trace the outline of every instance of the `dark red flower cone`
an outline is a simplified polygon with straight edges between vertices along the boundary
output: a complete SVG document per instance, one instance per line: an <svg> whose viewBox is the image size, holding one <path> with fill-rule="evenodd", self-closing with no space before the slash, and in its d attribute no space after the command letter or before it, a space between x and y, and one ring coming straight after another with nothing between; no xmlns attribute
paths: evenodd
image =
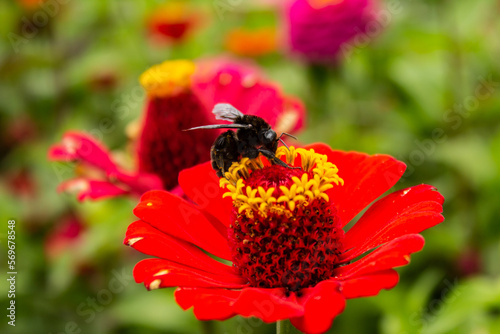
<svg viewBox="0 0 500 334"><path fill-rule="evenodd" d="M141 81L149 94L146 109L144 122L138 141L137 151L140 171L157 175L162 179L164 189L171 189L177 186L177 177L181 170L209 160L210 147L218 135L218 131L182 131L193 127L210 124L214 122L210 119L205 107L197 96L190 88L191 82L190 78L195 68L193 62L183 61L170 61L153 67L142 75Z"/></svg>

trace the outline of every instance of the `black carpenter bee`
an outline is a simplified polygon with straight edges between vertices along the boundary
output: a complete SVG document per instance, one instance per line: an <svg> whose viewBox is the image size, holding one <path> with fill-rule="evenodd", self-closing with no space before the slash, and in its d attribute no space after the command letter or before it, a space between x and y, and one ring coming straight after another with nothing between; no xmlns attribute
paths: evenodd
<svg viewBox="0 0 500 334"><path fill-rule="evenodd" d="M211 149L211 155L212 167L216 172L218 177L223 177L233 162L236 162L245 157L252 159L256 158L260 154L264 155L271 163L280 165L289 168L296 168L289 166L275 155L280 140L286 147L286 145L281 138L284 134L297 140L297 138L287 133L283 133L278 137L276 133L266 121L260 117L252 115L245 115L229 104L220 103L214 106L213 113L218 120L223 120L232 122L234 124L222 124L201 126L188 129L184 131L200 129L220 129L224 128L233 129L238 129L236 133L230 129L217 137Z"/></svg>

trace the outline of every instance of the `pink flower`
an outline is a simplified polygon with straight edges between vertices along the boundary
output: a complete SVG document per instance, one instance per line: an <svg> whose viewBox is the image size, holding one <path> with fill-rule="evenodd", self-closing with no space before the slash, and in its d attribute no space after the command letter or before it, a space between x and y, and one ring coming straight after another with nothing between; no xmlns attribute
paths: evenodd
<svg viewBox="0 0 500 334"><path fill-rule="evenodd" d="M178 173L182 170L206 161L210 159L210 148L219 132L214 130L183 132L182 130L196 126L217 123L210 112L216 103L230 103L246 114L253 114L265 118L277 131L294 132L303 127L304 109L302 103L297 99L287 96L273 83L267 81L254 65L221 58L200 61L196 64L186 60L170 61L154 66L143 74L140 80L148 95L145 111L135 145L136 170L130 171L117 164L105 146L90 136L83 133L74 131L66 133L61 144L53 146L49 151L49 159L53 161L73 161L82 166L83 175L62 183L58 189L77 192L79 200L112 197L128 194L139 196L148 190L165 189L181 195L177 180Z"/></svg>
<svg viewBox="0 0 500 334"><path fill-rule="evenodd" d="M355 37L366 32L368 24L375 19L374 6L374 1L366 0L296 0L291 2L286 11L286 18L288 27L288 44L292 52L300 55L309 61L315 63L330 63L338 59L341 53Z"/></svg>

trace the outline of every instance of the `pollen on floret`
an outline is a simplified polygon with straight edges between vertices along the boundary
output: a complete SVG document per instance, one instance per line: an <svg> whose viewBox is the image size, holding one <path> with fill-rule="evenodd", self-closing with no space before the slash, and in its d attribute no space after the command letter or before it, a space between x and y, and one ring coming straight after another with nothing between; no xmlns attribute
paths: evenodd
<svg viewBox="0 0 500 334"><path fill-rule="evenodd" d="M287 291L296 291L316 284L332 276L343 248L342 244L344 233L336 210L327 193L330 189L343 184L335 165L327 161L327 157L310 150L280 147L275 154L292 166L301 168L289 168L278 165L272 165L263 158L251 159L245 158L233 165L219 183L228 190L223 196L233 198L233 209L231 215L231 225L227 232L233 259L233 265L241 275L248 279L251 286L268 288L285 287Z"/></svg>
<svg viewBox="0 0 500 334"><path fill-rule="evenodd" d="M338 174L338 168L332 163L327 161L327 157L310 150L280 147L276 153L276 157L284 157L287 163L293 165L297 159L301 159L298 165L299 169L287 168L277 165L265 165L261 158L254 159L244 158L234 164L220 181L220 185L228 190L222 197L232 197L234 207L238 208L239 213L246 211L254 211L265 217L272 208L276 211L276 206L281 204L282 213L289 214L298 206L307 206L311 200L321 198L328 202L329 198L326 191L336 186L343 185L343 181ZM272 187L274 191L269 191Z"/></svg>
<svg viewBox="0 0 500 334"><path fill-rule="evenodd" d="M166 269L162 270L161 270L152 276L160 276L168 274L170 271Z"/></svg>
<svg viewBox="0 0 500 334"><path fill-rule="evenodd" d="M155 290L159 288L161 284L161 280L159 279L155 279L157 280L153 280L149 285L148 289L151 290Z"/></svg>
<svg viewBox="0 0 500 334"><path fill-rule="evenodd" d="M191 84L191 77L195 70L195 65L192 61L186 60L174 60L172 61L166 61L158 65L153 66L142 74L140 77L140 82L147 92L149 96L158 97L164 97L176 95L188 89Z"/></svg>
<svg viewBox="0 0 500 334"><path fill-rule="evenodd" d="M143 237L136 237L138 238L134 238L128 239L127 244L129 246L131 246L137 242L143 239Z"/></svg>

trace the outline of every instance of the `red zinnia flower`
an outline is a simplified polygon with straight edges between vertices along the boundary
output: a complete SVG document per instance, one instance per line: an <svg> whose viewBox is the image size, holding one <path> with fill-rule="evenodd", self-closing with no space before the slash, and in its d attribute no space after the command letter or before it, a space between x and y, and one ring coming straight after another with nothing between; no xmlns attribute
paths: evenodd
<svg viewBox="0 0 500 334"><path fill-rule="evenodd" d="M141 82L148 94L145 111L136 140L137 170L131 173L117 164L104 146L95 139L83 133L69 132L65 134L61 145L53 146L49 152L49 159L56 161L76 161L85 168L79 168L81 176L60 184L59 190L77 191L79 200L87 198L95 199L126 194L142 195L146 191L154 189L168 189L180 194L177 182L178 173L184 169L209 160L209 150L219 132L211 130L186 132L182 131L191 127L216 123L211 112L214 105L218 103L229 103L238 107L243 113L256 115L264 118L279 132L295 132L303 126L304 110L302 103L295 98L287 96L274 84L267 81L259 71L250 65L225 59L203 60L195 64L186 60L168 61L151 68L141 76ZM248 103L259 99L260 103Z"/></svg>
<svg viewBox="0 0 500 334"><path fill-rule="evenodd" d="M368 0L296 0L291 3L286 12L289 46L292 52L302 55L306 59L311 62L328 63L337 60L342 49L350 41L357 36L366 32L368 23L375 19L374 6L374 1Z"/></svg>
<svg viewBox="0 0 500 334"><path fill-rule="evenodd" d="M405 164L389 156L336 151L323 144L314 144L305 149L279 148L276 155L296 169L270 165L265 158L243 159L232 166L220 183L207 163L182 171L179 177L180 186L193 203L164 191L152 191L144 195L133 213L140 219L129 226L124 243L146 254L159 257L138 262L134 270L135 281L144 283L148 289L178 286L174 295L182 309L194 308L194 313L199 320L223 320L236 315L255 316L267 322L289 319L295 327L307 333L321 333L328 330L334 318L343 311L346 299L377 295L380 290L393 288L398 283L398 273L392 268L409 263L409 255L422 249L425 240L418 233L443 221L442 210L443 197L432 186L421 185L395 192L376 201L350 230L344 233L343 227L367 206L395 184L405 171ZM217 257L232 262L231 266L218 262L199 248Z"/></svg>
<svg viewBox="0 0 500 334"><path fill-rule="evenodd" d="M175 43L182 42L196 26L200 24L201 18L201 13L185 2L181 1L172 1L156 8L152 14L147 19L148 30L152 37L164 41Z"/></svg>

